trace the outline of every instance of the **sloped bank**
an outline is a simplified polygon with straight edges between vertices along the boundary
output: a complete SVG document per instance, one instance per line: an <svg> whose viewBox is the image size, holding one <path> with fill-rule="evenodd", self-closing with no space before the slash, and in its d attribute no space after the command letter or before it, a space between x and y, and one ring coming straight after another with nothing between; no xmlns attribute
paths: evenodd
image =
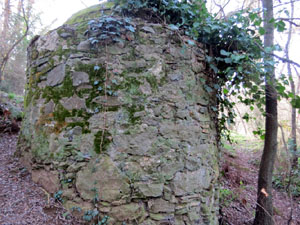
<svg viewBox="0 0 300 225"><path fill-rule="evenodd" d="M88 220L97 220L107 224L217 224L218 196L217 186L218 170L218 153L214 115L209 106L215 104L215 97L205 91L208 80L205 70L204 51L201 46L189 45L187 40L160 24L154 23L138 18L124 18L112 13L108 4L88 8L74 16L61 27L33 40L28 50L28 68L25 107L25 116L19 140L19 153L24 163L31 171L33 180L41 185L72 211ZM86 32L90 19L101 17L94 22L102 25L98 30ZM92 45L94 39L105 33L104 40ZM107 31L115 27L119 33Z"/></svg>

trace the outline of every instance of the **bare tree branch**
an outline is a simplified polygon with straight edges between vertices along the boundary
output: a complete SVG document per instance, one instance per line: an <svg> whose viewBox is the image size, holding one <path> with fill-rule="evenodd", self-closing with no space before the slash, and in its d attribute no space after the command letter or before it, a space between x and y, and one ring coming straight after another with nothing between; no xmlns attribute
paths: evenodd
<svg viewBox="0 0 300 225"><path fill-rule="evenodd" d="M292 60L279 56L273 53L269 53L265 51L265 50L261 45L256 42L255 43L262 51L268 55L273 56L278 59L282 61L283 62L292 64L300 68L300 64Z"/></svg>
<svg viewBox="0 0 300 225"><path fill-rule="evenodd" d="M275 8L285 5L290 4L295 2L299 2L300 0L290 0L292 1L282 3L273 7L274 8Z"/></svg>
<svg viewBox="0 0 300 225"><path fill-rule="evenodd" d="M4 76L4 70L7 63L9 59L9 57L11 53L20 42L28 35L29 27L29 23L27 19L24 7L24 0L22 0L22 9L23 17L25 24L25 31L21 37L12 44L12 45L4 55L4 56L1 62L0 63L0 83L3 80Z"/></svg>
<svg viewBox="0 0 300 225"><path fill-rule="evenodd" d="M300 27L300 24L296 24L295 22L291 21L291 19L287 18L276 18L276 20L280 20L285 21L291 24L292 25L297 26L295 27Z"/></svg>
<svg viewBox="0 0 300 225"><path fill-rule="evenodd" d="M222 13L224 18L226 17L226 15L224 9L229 3L231 1L229 0L222 6L223 5L219 4L215 2L217 1L213 0L214 4L220 8L220 9L217 14L217 15L221 12Z"/></svg>

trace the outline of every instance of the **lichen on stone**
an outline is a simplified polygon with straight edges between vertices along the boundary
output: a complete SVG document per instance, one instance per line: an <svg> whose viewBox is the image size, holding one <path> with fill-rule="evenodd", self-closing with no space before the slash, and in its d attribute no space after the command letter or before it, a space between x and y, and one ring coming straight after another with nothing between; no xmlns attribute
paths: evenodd
<svg viewBox="0 0 300 225"><path fill-rule="evenodd" d="M175 33L161 25L138 18L129 18L134 29L120 31L120 41L106 39L93 45L84 32L89 28L88 21L92 19L98 20L111 18L116 23L127 19L117 14L111 14L112 8L111 2L89 8L74 15L62 26L35 40L29 48L27 83L25 103L26 111L20 136L18 153L27 166L37 170L35 180L45 185L47 183L39 177L44 174L51 174L51 193L59 187L66 202L65 207L84 207L88 210L97 209L101 214L109 217L108 224L161 224L171 220L176 224L216 224L217 204L218 153L215 122L211 121L215 114L207 108L216 101L213 95L205 92L202 81L206 79L204 68L199 66L205 58L198 58L200 64L195 68L194 52L205 51L195 46L186 46Z"/></svg>

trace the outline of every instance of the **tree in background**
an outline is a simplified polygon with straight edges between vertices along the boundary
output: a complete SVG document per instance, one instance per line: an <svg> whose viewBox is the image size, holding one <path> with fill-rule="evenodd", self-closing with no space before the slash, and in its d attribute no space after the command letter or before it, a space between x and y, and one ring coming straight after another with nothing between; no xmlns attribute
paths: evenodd
<svg viewBox="0 0 300 225"><path fill-rule="evenodd" d="M296 109L292 104L291 111L291 134L292 150L294 154L294 157L292 157L292 166L293 168L297 167L298 162L297 161L297 125L296 116L297 114ZM290 19L289 23L288 36L285 48L285 57L290 60L290 45L292 37L293 25L296 25L292 22L294 15L294 2L291 2ZM294 79L292 73L292 66L290 62L287 62L287 69L289 80L290 82L291 92L295 97L296 95L296 91Z"/></svg>
<svg viewBox="0 0 300 225"><path fill-rule="evenodd" d="M33 11L34 0L18 0L16 5L10 0L5 0L3 10L3 12L0 16L0 84L0 88L6 91L12 91L21 94L23 93L25 82L26 54L26 49L30 39L33 34L34 24L36 21Z"/></svg>
<svg viewBox="0 0 300 225"><path fill-rule="evenodd" d="M272 180L275 158L276 158L277 146L278 121L277 112L277 99L276 82L274 66L269 62L274 60L272 55L274 51L271 51L270 54L266 54L264 59L266 76L265 77L265 90L266 104L265 108L266 110L265 137L263 154L261 159L258 180L257 203L256 214L254 222L254 225L269 225L274 224L273 218L272 191ZM273 12L273 0L262 0L264 28L265 32L264 37L264 48L272 48L274 45L274 25L271 21L274 19Z"/></svg>
<svg viewBox="0 0 300 225"><path fill-rule="evenodd" d="M258 16L263 11L263 17L261 21L264 21L264 27L262 27L257 31L262 35L264 35L264 48L260 48L266 53L264 57L266 77L265 78L265 102L266 106L265 114L266 122L265 120L264 148L260 166L258 185L258 190L256 214L254 224L264 224L268 225L274 223L273 217L272 194L272 181L274 165L278 146L277 141L278 118L277 113L277 87L281 97L289 94L289 97L294 99L291 113L292 115L291 125L292 149L295 153L297 151L296 132L296 111L295 107L299 108L300 106L296 104L299 103L292 74L292 65L296 65L297 63L292 62L289 57L289 46L293 33L291 28L294 26L299 27L299 25L295 23L299 18L294 18L294 4L297 0L283 2L279 0L278 5L273 6L273 0L262 0L262 9L256 11ZM210 7L217 13L218 17L227 18L236 12L240 9L247 9L260 8L259 1L247 1L248 0L243 1L235 12L231 13L226 13L224 9L229 5L230 0L225 1L221 0L212 0L214 7ZM287 35L287 42L285 48L285 57L279 57L274 54L274 29L276 28L280 31L284 31L284 21L290 24ZM291 90L287 90L283 86L279 87L275 76L274 65L274 57L287 64L287 74L286 78L288 78ZM285 12L288 16L288 18L274 18L273 13L273 8L276 8L278 12ZM293 166L297 165L297 154L293 159ZM291 10L284 9L284 5L291 5ZM278 6L281 6L281 10L278 10ZM281 21L280 23L276 24L277 21ZM293 218L290 215L290 220Z"/></svg>

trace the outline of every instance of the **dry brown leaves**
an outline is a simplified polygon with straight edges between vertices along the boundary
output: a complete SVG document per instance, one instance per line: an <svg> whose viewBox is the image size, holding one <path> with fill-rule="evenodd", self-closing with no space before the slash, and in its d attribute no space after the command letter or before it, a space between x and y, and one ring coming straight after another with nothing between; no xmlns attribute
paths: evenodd
<svg viewBox="0 0 300 225"><path fill-rule="evenodd" d="M24 225L26 224L43 225L47 224L52 225L59 225L66 224L70 225L75 224L81 224L69 215L65 219L66 212L63 208L60 203L56 202L51 197L49 202L43 190L39 186L32 182L31 177L27 170L19 163L18 159L13 156L16 148L17 139L17 135L0 134L0 225L16 225L20 224Z"/></svg>

